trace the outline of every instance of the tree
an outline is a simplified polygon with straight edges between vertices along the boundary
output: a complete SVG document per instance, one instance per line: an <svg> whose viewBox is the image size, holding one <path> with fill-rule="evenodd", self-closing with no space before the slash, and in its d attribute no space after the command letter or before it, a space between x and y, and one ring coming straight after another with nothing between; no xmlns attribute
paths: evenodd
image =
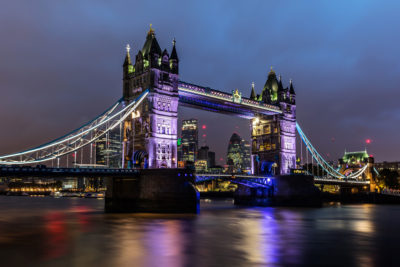
<svg viewBox="0 0 400 267"><path fill-rule="evenodd" d="M384 187L394 189L399 189L399 180L398 182L399 175L397 171L393 171L388 169L383 169L378 177L378 183L380 187Z"/></svg>

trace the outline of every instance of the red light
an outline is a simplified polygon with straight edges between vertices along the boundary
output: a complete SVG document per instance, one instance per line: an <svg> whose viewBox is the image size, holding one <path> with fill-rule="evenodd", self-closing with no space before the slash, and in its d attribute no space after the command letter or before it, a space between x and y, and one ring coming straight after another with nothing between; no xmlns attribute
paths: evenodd
<svg viewBox="0 0 400 267"><path fill-rule="evenodd" d="M367 139L365 140L366 144L370 144L371 143L371 139Z"/></svg>
<svg viewBox="0 0 400 267"><path fill-rule="evenodd" d="M205 138L206 136L206 134L203 134L202 137Z"/></svg>
<svg viewBox="0 0 400 267"><path fill-rule="evenodd" d="M202 125L202 129L206 129L207 128L206 125Z"/></svg>
<svg viewBox="0 0 400 267"><path fill-rule="evenodd" d="M373 157L373 154L370 154L370 157Z"/></svg>

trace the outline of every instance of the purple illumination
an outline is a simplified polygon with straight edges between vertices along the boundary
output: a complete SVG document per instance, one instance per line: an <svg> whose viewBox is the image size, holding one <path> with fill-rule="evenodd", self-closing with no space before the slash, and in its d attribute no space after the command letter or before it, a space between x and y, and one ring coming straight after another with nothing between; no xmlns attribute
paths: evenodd
<svg viewBox="0 0 400 267"><path fill-rule="evenodd" d="M179 77L178 72L179 62L174 41L171 53L161 51L154 33L154 29L150 29L147 35L145 44L135 57L137 61L132 63L128 49L124 63L123 82L123 94L125 101L129 102L146 87L150 92L146 99L137 112L141 115L128 120L124 125L124 130L128 140L124 142L124 158L131 158L135 151L141 150L146 152L149 168L177 168L177 126L178 104L179 99L178 92L178 85ZM137 71L128 71L133 65ZM151 80L144 78L152 76Z"/></svg>

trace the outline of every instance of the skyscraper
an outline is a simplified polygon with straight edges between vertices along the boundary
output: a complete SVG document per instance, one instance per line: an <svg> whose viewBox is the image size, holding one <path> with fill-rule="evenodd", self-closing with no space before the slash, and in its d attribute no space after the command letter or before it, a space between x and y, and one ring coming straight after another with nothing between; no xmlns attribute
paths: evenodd
<svg viewBox="0 0 400 267"><path fill-rule="evenodd" d="M241 138L237 133L233 133L231 137L228 145L227 158L228 172L244 172L246 173L251 171L251 146L249 142Z"/></svg>
<svg viewBox="0 0 400 267"><path fill-rule="evenodd" d="M122 159L121 161L122 153L121 137L120 128L116 127L108 133L104 135L95 142L95 147L96 155L95 157L97 165L103 165L110 168L121 168Z"/></svg>
<svg viewBox="0 0 400 267"><path fill-rule="evenodd" d="M241 137L237 134L233 133L230 139L228 146L227 154L227 158L228 172L241 172L243 162L242 151Z"/></svg>
<svg viewBox="0 0 400 267"><path fill-rule="evenodd" d="M243 139L242 139L241 143L242 147L242 172L247 172L245 173L251 172L251 144L247 141Z"/></svg>
<svg viewBox="0 0 400 267"><path fill-rule="evenodd" d="M188 161L194 163L196 159L197 155L198 147L198 123L197 119L191 119L189 120L183 120L182 123L182 159L185 163L185 165Z"/></svg>

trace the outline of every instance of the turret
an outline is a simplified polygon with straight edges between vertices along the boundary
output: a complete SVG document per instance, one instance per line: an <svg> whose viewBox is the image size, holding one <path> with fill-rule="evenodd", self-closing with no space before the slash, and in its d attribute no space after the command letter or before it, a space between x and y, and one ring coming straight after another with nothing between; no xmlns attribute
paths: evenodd
<svg viewBox="0 0 400 267"><path fill-rule="evenodd" d="M279 102L286 102L288 99L288 94L287 96L288 89L283 88L282 80L281 75L279 75L278 84L278 96Z"/></svg>
<svg viewBox="0 0 400 267"><path fill-rule="evenodd" d="M256 95L254 86L255 86L254 82L252 82L252 86L250 98L252 100L257 100L257 96Z"/></svg>
<svg viewBox="0 0 400 267"><path fill-rule="evenodd" d="M296 103L295 100L295 96L296 96L293 85L292 79L290 79L289 94L291 104L295 104Z"/></svg>
<svg viewBox="0 0 400 267"><path fill-rule="evenodd" d="M170 69L171 69L173 73L178 74L179 72L179 59L177 55L176 48L176 41L174 37L172 44L173 42L173 46L170 58Z"/></svg>
<svg viewBox="0 0 400 267"><path fill-rule="evenodd" d="M126 46L126 54L125 59L123 65L123 94L124 98L125 98L129 97L129 93L130 89L129 84L129 74L134 72L134 67L133 67L130 55L130 46L128 43Z"/></svg>

